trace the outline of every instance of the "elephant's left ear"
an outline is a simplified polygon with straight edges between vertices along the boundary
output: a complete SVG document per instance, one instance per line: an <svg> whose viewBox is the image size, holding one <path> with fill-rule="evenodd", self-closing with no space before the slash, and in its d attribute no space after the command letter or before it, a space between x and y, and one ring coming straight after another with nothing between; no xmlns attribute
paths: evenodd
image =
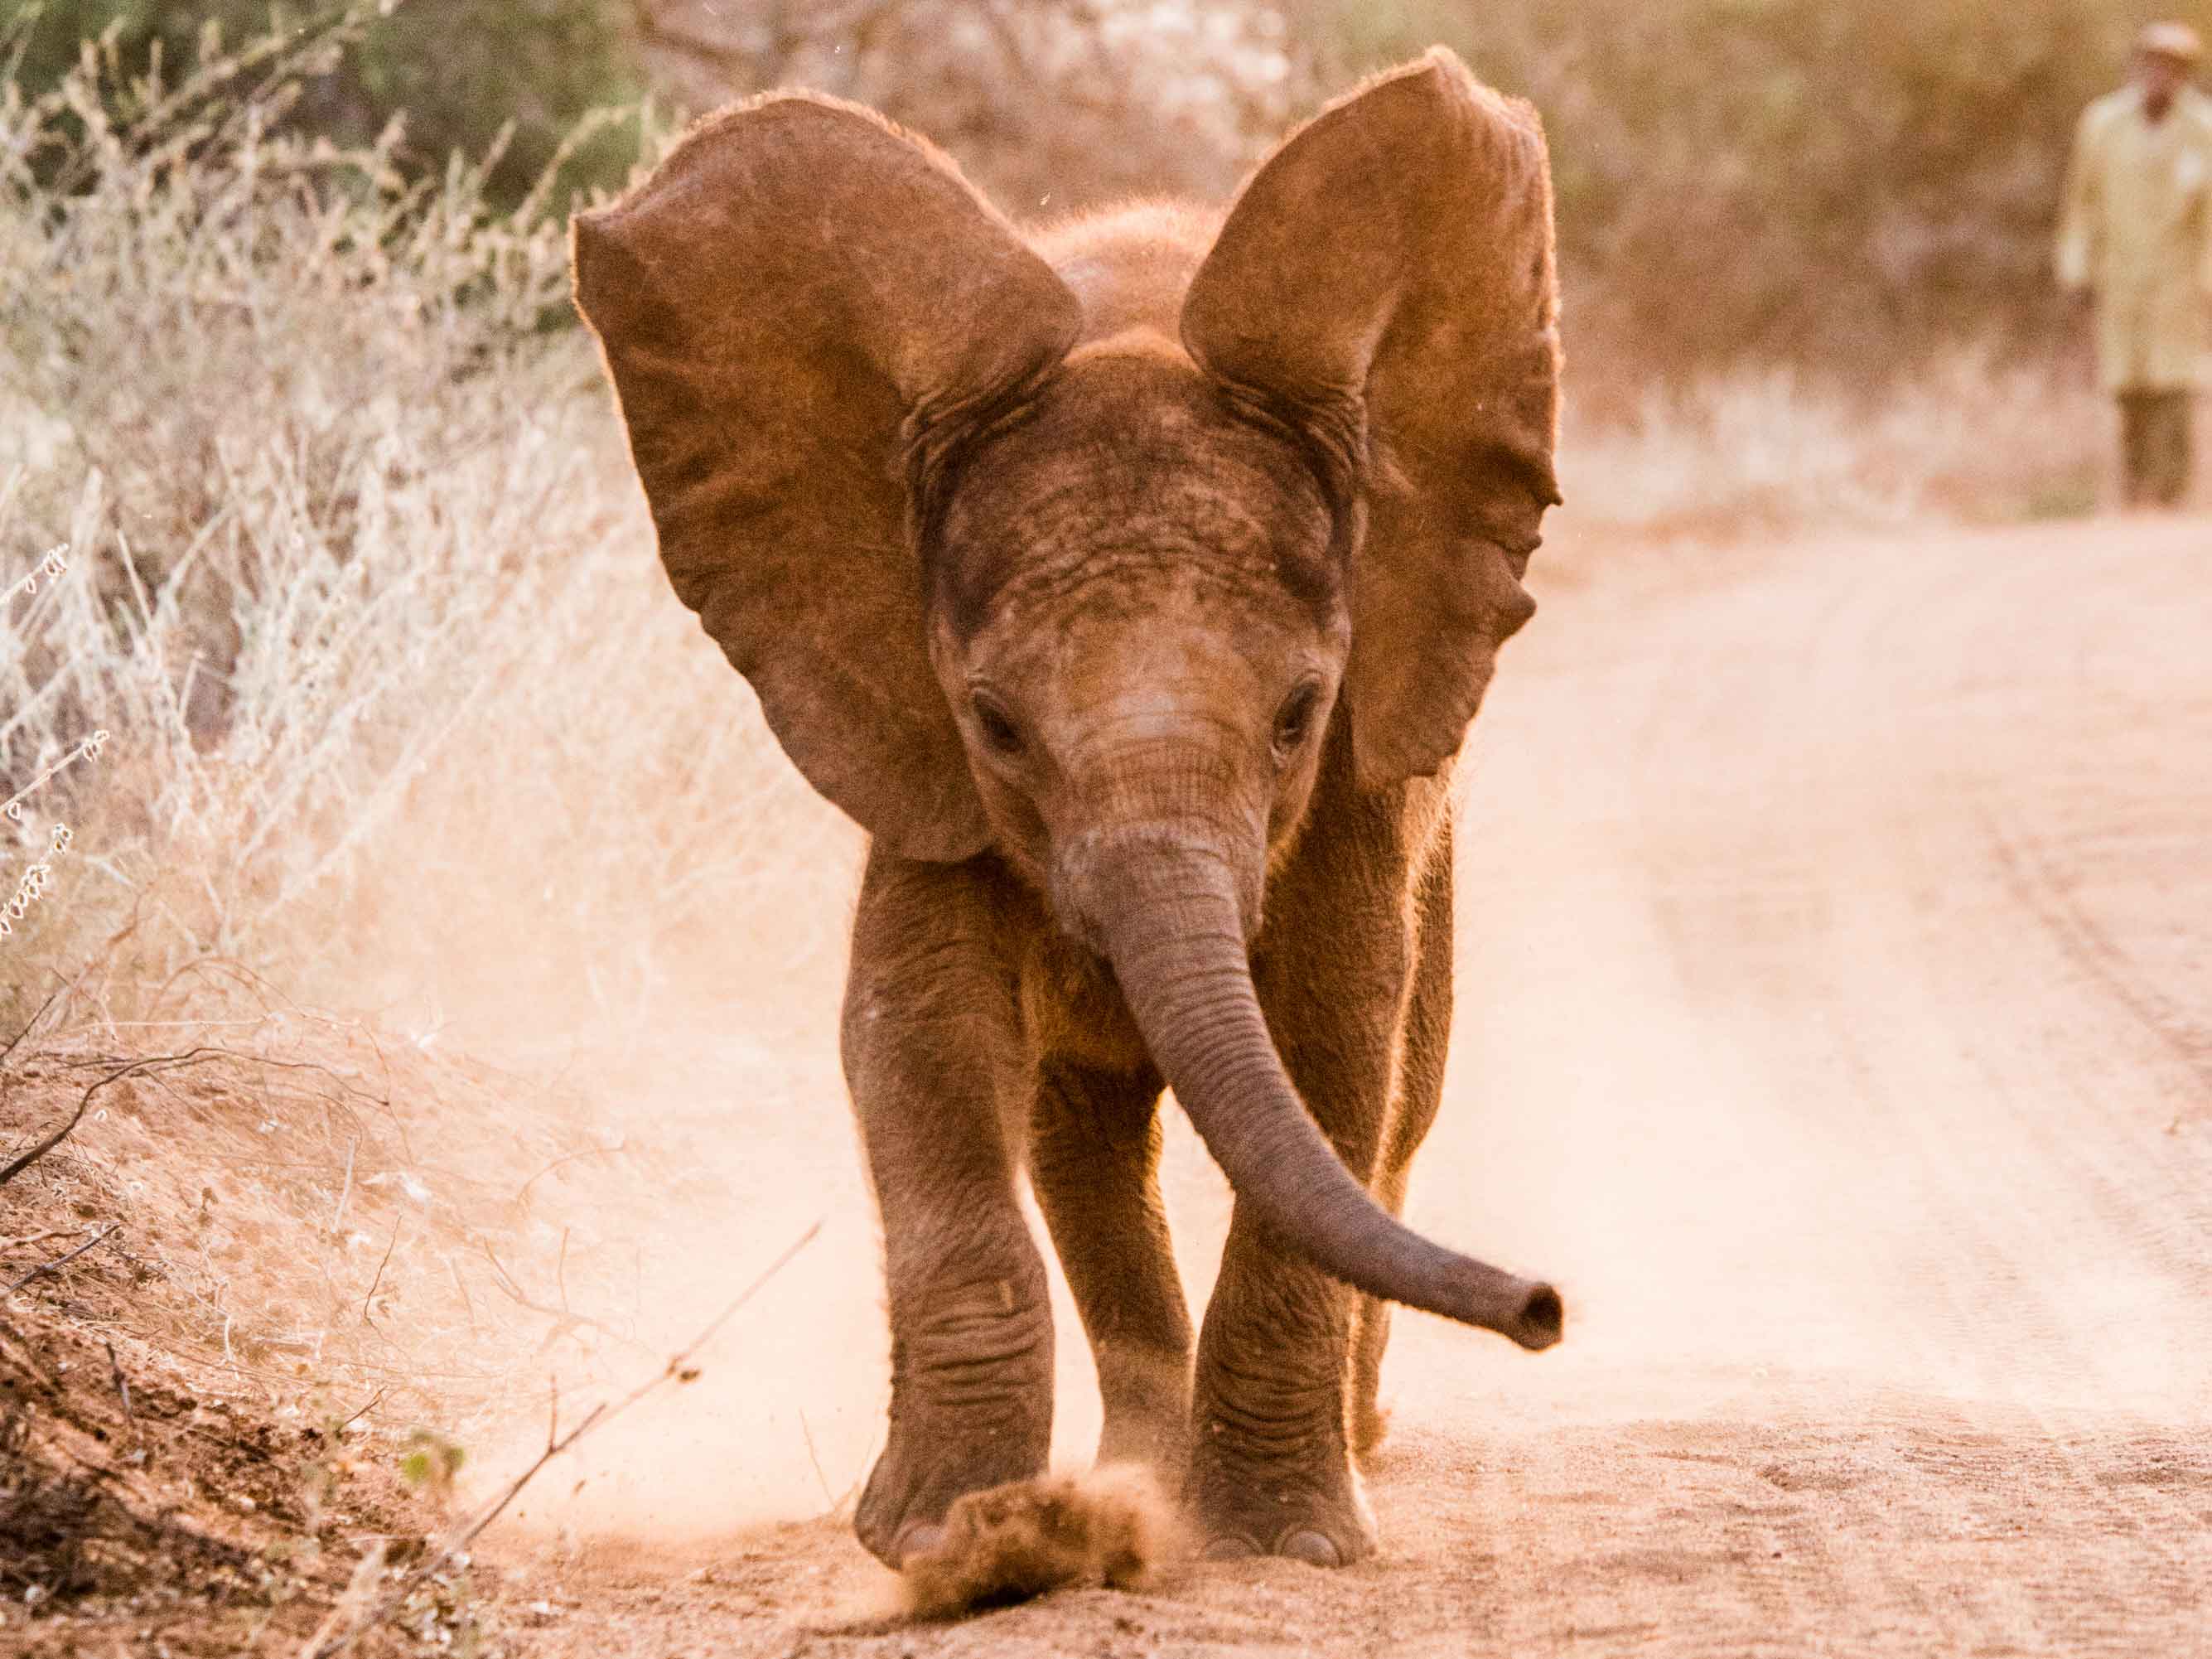
<svg viewBox="0 0 2212 1659"><path fill-rule="evenodd" d="M1534 611L1520 583L1546 507L1559 501L1554 473L1559 371L1552 199L1546 147L1535 112L1481 87L1456 57L1440 47L1331 106L1288 139L1246 184L1189 289L1181 325L1186 347L1210 374L1268 396L1334 437L1364 479L1368 530L1348 577L1353 637L1345 688L1358 774L1370 786L1436 771L1456 753L1492 672L1496 650Z"/></svg>

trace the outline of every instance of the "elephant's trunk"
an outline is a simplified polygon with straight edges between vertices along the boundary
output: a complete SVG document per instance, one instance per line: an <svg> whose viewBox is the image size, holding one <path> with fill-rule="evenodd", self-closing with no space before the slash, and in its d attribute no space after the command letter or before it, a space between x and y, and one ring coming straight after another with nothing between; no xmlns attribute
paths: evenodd
<svg viewBox="0 0 2212 1659"><path fill-rule="evenodd" d="M1091 934L1106 953L1151 1053L1243 1204L1326 1273L1376 1297L1498 1332L1533 1351L1559 1340L1564 1311L1557 1291L1437 1246L1394 1219L1370 1199L1323 1137L1291 1085L1267 1030L1253 983L1236 873L1229 860L1191 837L1133 836L1109 849L1096 844L1073 887Z"/></svg>

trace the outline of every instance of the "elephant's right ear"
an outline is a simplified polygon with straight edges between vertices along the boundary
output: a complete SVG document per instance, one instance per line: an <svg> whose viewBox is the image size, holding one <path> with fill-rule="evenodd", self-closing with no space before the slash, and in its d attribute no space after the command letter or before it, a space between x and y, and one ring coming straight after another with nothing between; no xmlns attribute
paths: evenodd
<svg viewBox="0 0 2212 1659"><path fill-rule="evenodd" d="M942 155L860 107L809 94L777 94L710 118L625 198L574 222L575 299L602 344L672 586L757 692L769 725L811 783L897 854L951 861L981 850L988 833L957 731L928 659L921 570L907 532L905 461L914 448L1051 370L1074 341L1081 313L1073 294Z"/></svg>

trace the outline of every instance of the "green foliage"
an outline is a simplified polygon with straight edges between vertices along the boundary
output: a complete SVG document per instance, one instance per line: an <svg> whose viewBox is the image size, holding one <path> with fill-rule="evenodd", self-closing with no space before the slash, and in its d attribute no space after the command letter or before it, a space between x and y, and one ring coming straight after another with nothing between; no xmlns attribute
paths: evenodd
<svg viewBox="0 0 2212 1659"><path fill-rule="evenodd" d="M303 83L289 116L292 126L349 149L371 144L396 117L404 123L396 159L412 177L440 174L455 153L473 159L495 154L485 191L493 207L510 207L523 199L591 111L635 102L644 88L613 9L602 0L387 0L288 6L255 0L13 0L21 58L15 81L27 100L53 87L78 61L84 42L108 36L126 74L142 74L157 61L170 73L204 57L204 33L213 27L225 43L244 43L272 33L310 37L337 14L358 15L358 38ZM572 191L619 181L637 153L634 128L599 133L567 158L551 200L557 207Z"/></svg>

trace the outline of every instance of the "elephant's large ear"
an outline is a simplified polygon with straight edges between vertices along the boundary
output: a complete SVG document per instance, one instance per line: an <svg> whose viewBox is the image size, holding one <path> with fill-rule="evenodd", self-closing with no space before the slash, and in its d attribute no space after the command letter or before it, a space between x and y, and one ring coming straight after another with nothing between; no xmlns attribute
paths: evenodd
<svg viewBox="0 0 2212 1659"><path fill-rule="evenodd" d="M1551 191L1542 129L1534 110L1483 88L1454 55L1440 47L1335 103L1286 140L1246 184L1189 289L1181 325L1186 347L1210 374L1267 394L1334 435L1364 477L1368 531L1348 576L1353 637L1345 688L1359 776L1370 785L1433 772L1457 751L1491 675L1497 648L1534 610L1520 583L1546 507L1559 500L1553 469L1559 362Z"/></svg>
<svg viewBox="0 0 2212 1659"><path fill-rule="evenodd" d="M911 453L1055 366L1077 335L1080 307L1068 289L942 155L861 108L813 95L784 94L737 107L696 128L638 188L574 223L574 285L579 307L600 339L673 588L755 689L779 742L814 786L891 849L910 857L953 861L981 850L988 831L955 724L928 660L921 573L907 532L904 464Z"/></svg>

